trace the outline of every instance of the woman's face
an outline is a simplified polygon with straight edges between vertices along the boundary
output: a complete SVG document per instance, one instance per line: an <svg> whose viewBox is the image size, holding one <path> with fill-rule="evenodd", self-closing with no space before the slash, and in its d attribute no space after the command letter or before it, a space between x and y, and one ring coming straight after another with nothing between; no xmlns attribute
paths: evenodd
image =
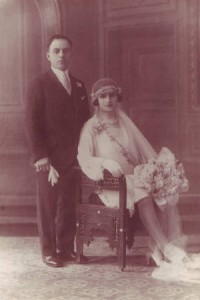
<svg viewBox="0 0 200 300"><path fill-rule="evenodd" d="M105 112L113 112L115 111L118 104L118 96L116 92L112 92L114 93L106 93L102 94L98 97L99 109L100 111Z"/></svg>

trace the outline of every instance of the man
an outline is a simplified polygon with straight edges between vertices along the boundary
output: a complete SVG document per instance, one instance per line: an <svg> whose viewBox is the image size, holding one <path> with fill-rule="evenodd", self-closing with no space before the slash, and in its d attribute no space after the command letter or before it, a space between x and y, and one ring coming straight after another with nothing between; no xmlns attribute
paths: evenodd
<svg viewBox="0 0 200 300"><path fill-rule="evenodd" d="M75 229L75 199L76 182L73 167L76 163L77 148L81 127L90 116L86 91L82 82L73 77L69 72L69 68L72 50L72 43L70 39L61 35L53 35L48 43L47 56L51 66L51 69L33 81L28 90L27 105L27 122L28 136L32 158L37 172L37 205L38 227L43 260L48 266L57 267L63 267L64 261L74 255L73 249Z"/></svg>

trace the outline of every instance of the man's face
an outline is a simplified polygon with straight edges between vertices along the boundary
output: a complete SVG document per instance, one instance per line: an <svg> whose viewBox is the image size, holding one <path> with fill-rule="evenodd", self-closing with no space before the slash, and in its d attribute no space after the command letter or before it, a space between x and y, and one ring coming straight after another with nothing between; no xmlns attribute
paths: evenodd
<svg viewBox="0 0 200 300"><path fill-rule="evenodd" d="M71 46L69 42L67 40L63 39L56 39L52 41L52 42L47 53L47 58L50 62L52 67L56 68L60 70L64 71L68 69L71 57Z"/></svg>

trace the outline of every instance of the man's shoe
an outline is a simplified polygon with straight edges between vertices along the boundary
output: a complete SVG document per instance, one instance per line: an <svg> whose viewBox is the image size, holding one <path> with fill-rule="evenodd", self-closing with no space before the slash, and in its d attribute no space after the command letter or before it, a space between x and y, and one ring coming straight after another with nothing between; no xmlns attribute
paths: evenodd
<svg viewBox="0 0 200 300"><path fill-rule="evenodd" d="M52 267L53 267L57 268L62 267L64 266L63 262L59 259L55 257L51 256L44 256L43 259L44 263L49 266Z"/></svg>
<svg viewBox="0 0 200 300"><path fill-rule="evenodd" d="M58 259L64 263L68 261L74 261L75 259L74 255L71 255L71 252L67 251L60 251L62 252L58 252L57 255Z"/></svg>
<svg viewBox="0 0 200 300"><path fill-rule="evenodd" d="M87 257L82 254L81 255L80 257L81 263L87 263L89 260Z"/></svg>
<svg viewBox="0 0 200 300"><path fill-rule="evenodd" d="M81 254L80 257L80 262L83 263L87 263L89 260L85 255ZM74 257L75 260L77 260L77 253L74 251L71 252L71 257Z"/></svg>
<svg viewBox="0 0 200 300"><path fill-rule="evenodd" d="M58 252L58 254L57 254L60 260L64 262L69 261L76 261L77 257L77 253L73 250L69 250L71 251L62 252ZM88 258L82 254L81 255L81 262L86 263L88 260Z"/></svg>
<svg viewBox="0 0 200 300"><path fill-rule="evenodd" d="M75 261L76 259L76 253L73 251L61 251L63 252L58 252L57 255L58 257L63 263L69 261Z"/></svg>
<svg viewBox="0 0 200 300"><path fill-rule="evenodd" d="M70 256L72 260L76 260L77 258L77 253L73 250L70 251ZM88 262L88 258L82 254L81 253L80 258L81 262L84 263Z"/></svg>
<svg viewBox="0 0 200 300"><path fill-rule="evenodd" d="M77 258L77 254L74 250L70 250L69 255L72 259L76 259Z"/></svg>

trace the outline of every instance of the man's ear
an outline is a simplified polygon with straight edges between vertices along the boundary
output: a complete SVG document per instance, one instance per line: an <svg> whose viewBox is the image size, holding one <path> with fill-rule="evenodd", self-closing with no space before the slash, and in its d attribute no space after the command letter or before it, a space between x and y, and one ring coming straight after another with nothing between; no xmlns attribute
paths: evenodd
<svg viewBox="0 0 200 300"><path fill-rule="evenodd" d="M50 61L50 56L48 51L46 54L47 59Z"/></svg>

